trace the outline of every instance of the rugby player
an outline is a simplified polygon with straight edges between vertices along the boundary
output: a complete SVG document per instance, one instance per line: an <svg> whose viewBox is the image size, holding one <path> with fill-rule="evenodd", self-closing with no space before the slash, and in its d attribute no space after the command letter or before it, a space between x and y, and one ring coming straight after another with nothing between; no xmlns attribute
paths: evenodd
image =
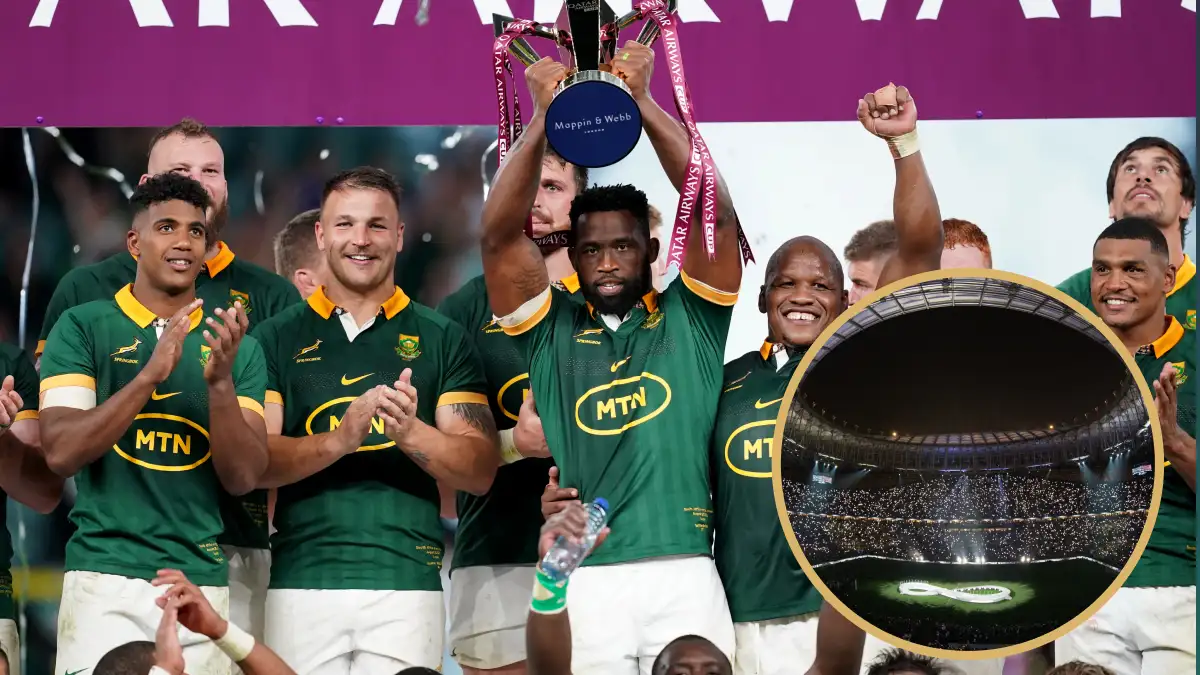
<svg viewBox="0 0 1200 675"><path fill-rule="evenodd" d="M1196 330L1195 262L1183 251L1187 222L1195 205L1195 179L1187 159L1177 147L1165 139L1154 137L1142 137L1131 142L1116 155L1110 167L1106 185L1110 217L1115 220L1135 216L1147 218L1155 222L1167 241L1170 265L1175 269L1175 285L1167 293L1166 312L1179 320L1186 330ZM1100 315L1091 298L1094 266L1076 273L1061 283L1058 288Z"/></svg>
<svg viewBox="0 0 1200 675"><path fill-rule="evenodd" d="M1153 389L1161 427L1166 466L1159 512L1148 545L1122 588L1087 622L1055 643L1055 657L1058 664L1075 660L1102 664L1123 675L1196 672L1196 584L1195 409L1195 332L1183 328L1177 316L1167 310L1168 294L1180 288L1176 271L1170 261L1171 243L1162 230L1161 221L1138 217L1121 218L1104 230L1094 244L1091 283L1092 305L1130 352L1143 376Z"/></svg>
<svg viewBox="0 0 1200 675"><path fill-rule="evenodd" d="M38 375L26 352L16 346L0 343L0 520L6 520L8 496L44 515L52 512L61 500L63 479L49 469L42 454L38 420ZM6 526L0 534L0 605L0 648L7 659L7 672L11 675L20 675L20 646L13 594L13 584L9 566L13 553L10 533Z"/></svg>
<svg viewBox="0 0 1200 675"><path fill-rule="evenodd" d="M611 504L612 540L573 574L571 602L579 630L572 632L573 670L580 675L646 672L667 643L680 635L697 634L712 641L729 657L733 651L733 631L723 590L711 556L711 519L707 451L719 394L724 345L741 275L736 216L724 185L719 185L715 262L705 254L702 234L691 237L681 278L660 295L653 290L651 268L659 247L649 234L649 206L643 193L628 185L586 189L574 199L571 209L572 247L569 252L586 304L577 303L552 285L538 248L523 234L524 221L535 198L546 144L544 112L567 68L548 58L525 70L536 111L500 169L482 213L482 253L489 300L503 330L513 336L529 363L529 379L546 437L565 487L575 489L586 502L602 496ZM647 94L653 51L631 42L617 61L640 107L645 129L673 183L681 184L692 147L685 130Z"/></svg>
<svg viewBox="0 0 1200 675"><path fill-rule="evenodd" d="M552 462L539 445L523 445L521 427L539 423L529 394L527 362L515 343L494 320L484 279L481 275L447 298L437 309L463 327L480 353L488 355L483 365L492 413L499 429L503 461L488 492L480 497L464 491L457 492L458 521L451 567L449 640L452 654L466 675L483 672L514 674L525 673L525 599L534 580L538 533L542 524L539 501ZM542 161L539 185L530 215L535 238L570 230L570 205L575 196L588 187L587 169L569 164L549 150ZM547 244L540 247L546 269L564 291L577 297L578 282L565 247Z"/></svg>
<svg viewBox="0 0 1200 675"><path fill-rule="evenodd" d="M316 236L329 268L326 284L301 303L262 324L256 332L267 356L270 466L260 487L279 488L275 514L274 556L267 602L267 643L300 673L390 675L410 666L436 667L441 663L445 616L439 571L443 550L437 483L481 495L488 492L499 458L482 365L466 333L458 324L410 300L394 282L395 258L403 243L399 188L391 174L376 168L359 168L336 175L325 185Z"/></svg>
<svg viewBox="0 0 1200 675"><path fill-rule="evenodd" d="M527 632L530 675L572 675L572 669L572 633L566 602L568 581L557 584L549 583L547 578L547 587L537 586L530 605ZM729 658L711 641L695 635L686 635L671 640L657 655L647 673L654 675L732 675ZM572 503L548 518L539 535L538 542L539 555L543 557L560 536L579 541L586 532L587 520L585 509L578 503ZM606 527L598 536L589 554L595 551L609 535L610 530Z"/></svg>
<svg viewBox="0 0 1200 675"><path fill-rule="evenodd" d="M316 245L315 226L319 219L320 209L313 209L299 214L290 220L273 240L274 261L276 274L292 283L303 299L307 299L323 284L326 276L324 256Z"/></svg>
<svg viewBox="0 0 1200 675"><path fill-rule="evenodd" d="M878 279L884 265L896 251L896 240L895 223L891 220L878 221L855 233L844 250L851 287L849 295L851 305L869 295L880 286ZM945 219L942 223L944 246L941 256L940 269L992 268L991 250L987 236L976 224L960 219Z"/></svg>
<svg viewBox="0 0 1200 675"><path fill-rule="evenodd" d="M896 249L896 234L894 221L882 220L871 224L852 235L843 252L846 263L846 272L850 281L848 300L851 305L855 304L872 293L878 287L877 283L884 266Z"/></svg>
<svg viewBox="0 0 1200 675"><path fill-rule="evenodd" d="M92 668L111 647L153 636L162 613L153 603L157 593L151 582L165 566L182 570L199 583L212 603L224 613L228 605L227 562L216 540L222 531L221 493L245 494L257 484L268 460L263 405L266 383L265 363L257 341L245 335L248 323L240 301L231 309L218 308L206 321L195 287L209 241L204 219L211 200L201 184L185 176L164 173L141 183L130 198L134 224L127 237L128 252L138 260L134 280L109 299L68 308L51 331L42 359L40 430L47 463L59 476L76 476L77 498L70 516L77 529L68 542L59 621L56 672L73 673ZM228 673L229 663L209 639L186 631L180 638L191 673Z"/></svg>
<svg viewBox="0 0 1200 675"><path fill-rule="evenodd" d="M864 633L831 608L821 613L822 598L803 573L781 530L770 479L775 425L780 405L799 362L823 330L848 308L842 266L829 246L812 237L797 237L783 244L769 259L758 299L758 310L767 315L768 335L762 347L727 363L710 453L714 478L715 534L714 556L724 585L736 631L735 673L739 675L785 675L814 664L819 673L857 672L863 655ZM890 227L894 251L884 259L878 285L884 286L910 275L938 269L943 249L942 224L936 197L917 145L917 106L901 87L895 106L880 105L873 94L864 97L859 106L859 118L869 132L905 148L904 156L895 158L894 225Z"/></svg>
<svg viewBox="0 0 1200 675"><path fill-rule="evenodd" d="M222 149L210 129L194 120L185 119L156 133L150 144L146 174L141 177L143 184L153 176L168 172L188 176L202 184L212 200L206 214L208 227L213 236L204 259L204 272L196 278L196 291L208 312L240 302L251 328L301 299L288 282L265 269L236 256L219 237L228 217L228 193ZM218 540L229 562L230 611L232 619L261 640L264 603L270 566L267 495L257 490L238 498L227 496L221 500L224 531ZM92 265L72 269L60 280L47 308L37 352L40 357L47 336L66 310L93 300L110 300L116 292L135 280L136 259L124 251Z"/></svg>

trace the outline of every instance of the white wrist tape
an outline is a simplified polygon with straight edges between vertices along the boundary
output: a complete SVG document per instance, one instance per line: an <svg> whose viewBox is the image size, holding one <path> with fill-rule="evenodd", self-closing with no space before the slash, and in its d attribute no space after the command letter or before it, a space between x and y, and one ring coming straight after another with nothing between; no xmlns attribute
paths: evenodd
<svg viewBox="0 0 1200 675"><path fill-rule="evenodd" d="M515 446L513 429L507 429L499 432L501 457L504 464L511 464L525 458Z"/></svg>
<svg viewBox="0 0 1200 675"><path fill-rule="evenodd" d="M905 157L912 155L919 151L919 142L918 133L915 128L913 131L900 136L887 138L886 141L894 159L898 160Z"/></svg>
<svg viewBox="0 0 1200 675"><path fill-rule="evenodd" d="M214 642L216 646L236 663L240 663L248 657L255 646L255 638L231 622L227 622L228 628L224 636Z"/></svg>

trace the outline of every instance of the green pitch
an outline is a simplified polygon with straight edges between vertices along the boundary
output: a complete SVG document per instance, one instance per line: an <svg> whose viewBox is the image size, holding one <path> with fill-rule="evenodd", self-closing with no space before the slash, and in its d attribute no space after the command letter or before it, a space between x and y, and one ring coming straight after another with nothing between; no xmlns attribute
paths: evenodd
<svg viewBox="0 0 1200 675"><path fill-rule="evenodd" d="M1090 560L1012 564L943 564L861 558L818 567L818 575L846 605L861 617L886 632L926 646L947 648L946 643L968 642L1002 646L1035 639L1071 620L1098 598L1115 579L1116 572ZM977 586L998 586L1010 590L1011 599L988 604L975 604L939 595L917 596L900 593L900 585L906 582L922 582L945 589L960 589ZM991 590L980 590L979 594L991 594Z"/></svg>

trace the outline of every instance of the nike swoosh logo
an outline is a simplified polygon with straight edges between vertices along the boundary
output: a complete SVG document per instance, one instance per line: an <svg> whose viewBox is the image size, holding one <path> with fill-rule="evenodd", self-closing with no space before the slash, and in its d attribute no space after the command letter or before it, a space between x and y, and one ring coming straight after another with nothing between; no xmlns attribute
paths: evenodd
<svg viewBox="0 0 1200 675"><path fill-rule="evenodd" d="M342 385L348 386L365 379L375 373L369 373L362 376L350 379L344 375L341 380Z"/></svg>
<svg viewBox="0 0 1200 675"><path fill-rule="evenodd" d="M627 357L613 364L610 369L614 374L617 371L619 367L626 363L631 357Z"/></svg>
<svg viewBox="0 0 1200 675"><path fill-rule="evenodd" d="M67 671L66 675L78 675L81 673L85 672L89 668L85 668L76 671L68 672Z"/></svg>
<svg viewBox="0 0 1200 675"><path fill-rule="evenodd" d="M151 399L155 401L159 401L167 399L177 395L182 392L175 392L161 395L154 391L151 396ZM67 675L74 675L76 674L70 673Z"/></svg>
<svg viewBox="0 0 1200 675"><path fill-rule="evenodd" d="M755 402L755 409L762 409L778 403L782 400L782 397L771 401L766 402L762 402L760 399Z"/></svg>

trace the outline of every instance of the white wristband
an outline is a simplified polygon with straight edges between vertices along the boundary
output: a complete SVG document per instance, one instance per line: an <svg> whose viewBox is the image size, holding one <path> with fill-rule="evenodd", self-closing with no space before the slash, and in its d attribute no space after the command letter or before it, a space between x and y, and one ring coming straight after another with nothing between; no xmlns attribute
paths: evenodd
<svg viewBox="0 0 1200 675"><path fill-rule="evenodd" d="M514 433L514 429L508 429L499 431L501 458L504 464L511 464L525 458L515 446Z"/></svg>
<svg viewBox="0 0 1200 675"><path fill-rule="evenodd" d="M886 138L887 143L894 159L898 160L916 153L920 150L919 143L918 133L916 129L900 136Z"/></svg>
<svg viewBox="0 0 1200 675"><path fill-rule="evenodd" d="M233 661L239 663L247 658L256 645L255 638L231 622L227 622L228 627L224 636L214 641L215 645Z"/></svg>

